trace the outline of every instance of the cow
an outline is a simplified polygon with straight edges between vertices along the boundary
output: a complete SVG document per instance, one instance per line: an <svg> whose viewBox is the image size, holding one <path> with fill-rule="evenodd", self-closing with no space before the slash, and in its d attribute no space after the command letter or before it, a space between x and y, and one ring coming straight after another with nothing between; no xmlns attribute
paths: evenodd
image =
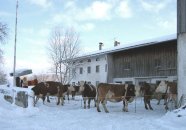
<svg viewBox="0 0 186 130"><path fill-rule="evenodd" d="M47 89L46 84L43 82L41 82L37 84L31 89L34 93L34 98L33 96L34 100L34 107L35 105L39 99L40 98L42 98L43 102L43 105L46 97L47 91Z"/></svg>
<svg viewBox="0 0 186 130"><path fill-rule="evenodd" d="M86 101L88 100L88 106L87 107L90 108L90 104L91 100L94 100L95 104L95 108L96 106L96 89L94 85L90 84L89 84L85 81L80 81L79 84L80 84L79 91L82 95L84 103L84 109L86 109Z"/></svg>
<svg viewBox="0 0 186 130"><path fill-rule="evenodd" d="M132 102L134 100L135 94L135 86L132 84L112 84L104 83L100 83L99 85L98 83L97 92L97 111L101 113L99 105L100 103L101 102L104 109L107 114L109 112L107 108L106 107L106 103L107 101L114 102L118 102L123 101L123 111L128 112L128 102Z"/></svg>
<svg viewBox="0 0 186 130"><path fill-rule="evenodd" d="M76 85L66 85L68 86L67 97L69 101L69 97L70 93L72 96L72 100L76 99L75 98L75 96L79 91L80 86Z"/></svg>
<svg viewBox="0 0 186 130"><path fill-rule="evenodd" d="M170 108L168 107L170 102L172 101L174 103L174 107L177 108L177 83L168 81L163 81L165 80L161 81L158 87L157 86L156 92L163 93L166 95L165 98L166 100L165 105L165 109L167 110Z"/></svg>
<svg viewBox="0 0 186 130"><path fill-rule="evenodd" d="M158 101L157 105L161 104L160 103L160 100L163 99L164 99L164 105L165 103L165 95L164 93L156 92L157 86L159 85L145 82L141 82L143 83L140 83L140 91L144 97L144 101L145 109L148 110L148 109L153 110L153 109L150 102L151 99L157 99Z"/></svg>
<svg viewBox="0 0 186 130"><path fill-rule="evenodd" d="M34 92L35 97L36 95L36 100L34 100L34 105L36 104L40 96L43 100L43 104L47 95L47 102L50 102L49 97L50 96L57 96L58 98L57 106L58 105L60 104L60 98L61 100L61 104L64 105L64 102L63 97L66 92L67 92L68 88L68 87L63 85L59 82L52 81L48 81L44 82L41 82L39 83L34 87L32 89Z"/></svg>

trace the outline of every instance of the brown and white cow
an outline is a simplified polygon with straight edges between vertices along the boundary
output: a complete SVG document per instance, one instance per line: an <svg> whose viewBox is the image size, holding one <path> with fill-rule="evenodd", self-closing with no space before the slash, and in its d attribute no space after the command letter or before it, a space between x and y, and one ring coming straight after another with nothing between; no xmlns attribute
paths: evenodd
<svg viewBox="0 0 186 130"><path fill-rule="evenodd" d="M86 101L88 100L88 106L87 107L90 108L90 104L91 100L94 100L95 104L95 108L96 106L96 90L95 86L94 86L91 84L89 84L85 81L80 81L79 85L80 83L79 91L82 95L84 103L84 109L86 109Z"/></svg>
<svg viewBox="0 0 186 130"><path fill-rule="evenodd" d="M167 110L170 108L168 107L170 102L174 103L174 107L177 108L177 83L168 81L161 81L159 85L156 90L156 92L161 93L165 93L166 97L165 95L166 102L165 105L165 109Z"/></svg>
<svg viewBox="0 0 186 130"><path fill-rule="evenodd" d="M47 95L47 102L50 102L49 97L50 96L57 96L58 98L57 106L58 105L59 105L61 99L61 104L64 105L64 100L63 98L65 93L67 92L68 88L68 87L63 85L59 82L51 81L45 81L47 82L42 82L38 83L35 87L32 88L33 91L35 96L36 96L36 99L34 99L34 105L35 105L40 97L43 99L43 104Z"/></svg>
<svg viewBox="0 0 186 130"><path fill-rule="evenodd" d="M97 111L101 113L99 105L100 103L101 102L106 113L108 113L109 112L106 106L106 102L108 101L113 102L118 102L123 101L123 111L129 112L128 111L128 102L132 102L134 100L135 94L135 86L132 84L112 84L104 83L100 83L97 88Z"/></svg>
<svg viewBox="0 0 186 130"><path fill-rule="evenodd" d="M149 110L147 109L153 110L153 109L150 102L151 99L157 99L158 101L157 105L161 104L160 103L160 100L163 99L165 100L165 95L164 93L156 92L156 89L158 85L156 84L149 83L145 82L141 82L143 83L140 83L140 93L141 91L143 98L144 96L144 101L145 109ZM167 101L164 101L164 105L165 103Z"/></svg>

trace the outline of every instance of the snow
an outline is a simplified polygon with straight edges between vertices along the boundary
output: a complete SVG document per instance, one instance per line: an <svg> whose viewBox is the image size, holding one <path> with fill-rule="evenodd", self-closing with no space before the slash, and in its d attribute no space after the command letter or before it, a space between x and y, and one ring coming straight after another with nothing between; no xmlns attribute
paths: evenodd
<svg viewBox="0 0 186 130"><path fill-rule="evenodd" d="M176 130L174 129L185 130L186 128L186 108L180 108L176 110L169 112L165 112L163 102L161 102L161 105L156 105L157 100L152 100L152 105L155 110L145 110L143 101L141 97L138 98L133 102L129 104L129 112L122 112L122 102L118 103L114 103L108 102L107 107L110 113L105 113L102 106L100 105L102 112L98 113L94 106L94 102L92 100L90 109L83 109L83 104L81 96L76 96L74 100L70 100L69 103L66 99L64 106L59 105L58 107L56 104L56 99L53 97L51 97L51 103L47 103L43 104L41 98L35 107L30 106L27 108L23 108L13 105L8 102L4 100L2 92L0 95L0 130L53 130L123 130L121 129L130 130ZM30 88L27 90L23 89L29 93L31 92ZM7 86L0 86L1 89ZM10 86L9 90L13 89ZM18 91L19 88L14 90Z"/></svg>

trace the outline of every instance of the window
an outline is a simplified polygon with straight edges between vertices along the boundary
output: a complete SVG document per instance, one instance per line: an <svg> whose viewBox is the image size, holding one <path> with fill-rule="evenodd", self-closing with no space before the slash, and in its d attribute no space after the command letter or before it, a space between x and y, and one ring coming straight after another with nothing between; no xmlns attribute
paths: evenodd
<svg viewBox="0 0 186 130"><path fill-rule="evenodd" d="M99 82L100 81L96 81L96 88L98 86Z"/></svg>
<svg viewBox="0 0 186 130"><path fill-rule="evenodd" d="M130 70L131 69L131 65L130 62L125 62L124 65L124 70Z"/></svg>
<svg viewBox="0 0 186 130"><path fill-rule="evenodd" d="M97 56L96 61L100 61L100 58L98 57Z"/></svg>
<svg viewBox="0 0 186 130"><path fill-rule="evenodd" d="M155 67L157 68L161 67L161 60L159 59L155 59Z"/></svg>
<svg viewBox="0 0 186 130"><path fill-rule="evenodd" d="M107 72L107 67L108 67L106 63L105 65L105 72Z"/></svg>
<svg viewBox="0 0 186 130"><path fill-rule="evenodd" d="M86 82L90 85L91 85L91 82L90 81Z"/></svg>
<svg viewBox="0 0 186 130"><path fill-rule="evenodd" d="M125 81L125 84L133 84L133 82L131 81Z"/></svg>
<svg viewBox="0 0 186 130"><path fill-rule="evenodd" d="M72 74L75 74L76 72L76 68L73 68L72 70Z"/></svg>
<svg viewBox="0 0 186 130"><path fill-rule="evenodd" d="M91 62L91 59L88 59L88 62Z"/></svg>
<svg viewBox="0 0 186 130"><path fill-rule="evenodd" d="M96 70L97 74L100 70L99 71L100 67L98 64L96 67Z"/></svg>
<svg viewBox="0 0 186 130"><path fill-rule="evenodd" d="M80 74L83 74L83 68L80 68Z"/></svg>
<svg viewBox="0 0 186 130"><path fill-rule="evenodd" d="M122 81L115 81L115 83L120 84L122 84Z"/></svg>
<svg viewBox="0 0 186 130"><path fill-rule="evenodd" d="M175 68L176 65L175 64L174 60L172 60L170 59L167 64L167 66L169 69L174 68Z"/></svg>
<svg viewBox="0 0 186 130"><path fill-rule="evenodd" d="M87 73L91 73L91 67L89 67L91 66L87 67Z"/></svg>

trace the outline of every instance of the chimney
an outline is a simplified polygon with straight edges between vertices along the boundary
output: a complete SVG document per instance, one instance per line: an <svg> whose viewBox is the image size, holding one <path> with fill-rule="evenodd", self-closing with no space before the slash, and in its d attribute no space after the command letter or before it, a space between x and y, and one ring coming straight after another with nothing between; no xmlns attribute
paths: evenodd
<svg viewBox="0 0 186 130"><path fill-rule="evenodd" d="M99 50L102 50L103 43L101 41L99 44Z"/></svg>
<svg viewBox="0 0 186 130"><path fill-rule="evenodd" d="M121 43L117 41L114 42L114 47L119 45Z"/></svg>

